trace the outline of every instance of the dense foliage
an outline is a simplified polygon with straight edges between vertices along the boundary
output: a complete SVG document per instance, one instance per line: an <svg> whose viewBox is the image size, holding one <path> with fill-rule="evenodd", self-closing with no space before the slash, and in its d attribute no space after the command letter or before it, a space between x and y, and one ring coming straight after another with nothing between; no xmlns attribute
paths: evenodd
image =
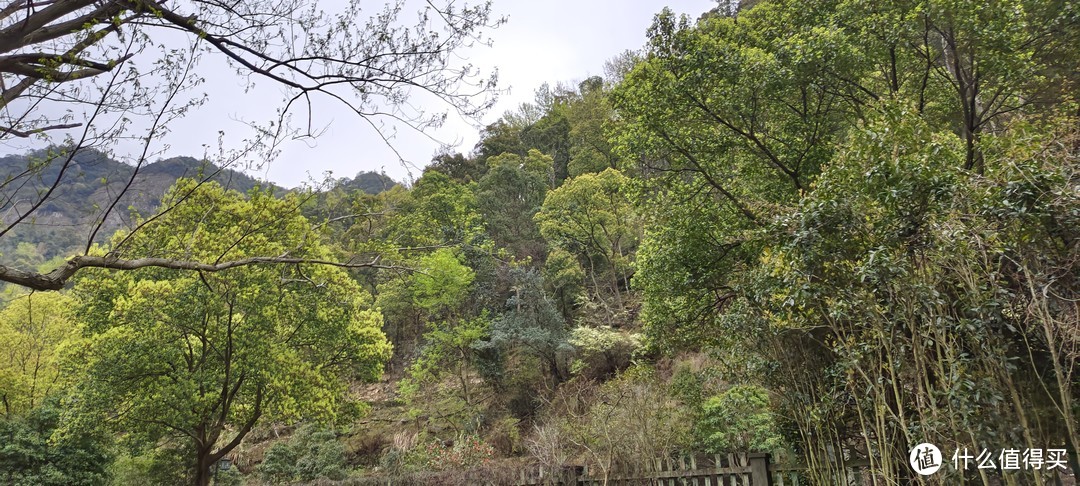
<svg viewBox="0 0 1080 486"><path fill-rule="evenodd" d="M229 261L252 255L284 255L302 260L206 272L161 268L85 272L62 294L9 295L0 317L0 337L14 345L0 354L0 394L8 443L0 452L11 482L207 481L224 457L238 466L221 481L284 482L343 479L406 483L434 470L503 473L492 464L512 457L552 467L583 463L604 476L620 466L681 453L767 452L806 465L805 480L830 485L846 461L866 461L879 485L919 482L906 461L912 445L930 441L947 453L962 448L1065 448L1073 471L1080 446L1080 249L1080 132L1077 118L1080 11L1072 1L1013 0L991 3L944 0L878 2L764 0L721 6L693 21L662 10L655 18L646 47L611 60L604 76L539 90L536 98L488 126L470 154L443 154L408 188L371 176L321 192L233 192L183 179L166 194L166 209L96 249L102 256L122 246L126 258ZM933 481L1044 484L1053 479L1035 473L945 469ZM15 256L33 260L32 247L15 246ZM58 457L45 443L72 451Z"/></svg>

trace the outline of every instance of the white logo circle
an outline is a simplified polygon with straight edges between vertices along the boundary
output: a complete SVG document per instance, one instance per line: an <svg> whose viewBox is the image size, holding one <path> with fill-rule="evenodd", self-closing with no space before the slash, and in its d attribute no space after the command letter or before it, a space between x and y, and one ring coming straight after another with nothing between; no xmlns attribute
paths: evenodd
<svg viewBox="0 0 1080 486"><path fill-rule="evenodd" d="M915 472L921 475L928 476L937 472L942 467L942 456L941 452L934 444L926 443L921 443L910 450L909 461L911 466Z"/></svg>

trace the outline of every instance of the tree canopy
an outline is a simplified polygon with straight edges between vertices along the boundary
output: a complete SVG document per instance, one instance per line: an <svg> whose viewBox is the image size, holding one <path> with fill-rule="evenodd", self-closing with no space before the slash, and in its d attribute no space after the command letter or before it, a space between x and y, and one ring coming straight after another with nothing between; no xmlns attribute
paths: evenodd
<svg viewBox="0 0 1080 486"><path fill-rule="evenodd" d="M79 419L71 427L94 426L99 420L131 433L133 438L151 446L166 440L184 450L185 465L195 484L207 484L212 464L236 447L260 420L326 420L346 410L343 379L377 379L391 349L381 331L382 316L371 307L372 299L343 270L324 265L250 266L212 274L155 268L116 273L98 271L86 273L75 286L87 324L88 341L72 362L81 378L71 403ZM296 197L280 199L256 190L247 198L211 184L198 186L192 181L183 181L166 197L186 197L190 202L151 221L138 233L116 235L114 242L128 241L128 251L150 257L222 260L251 252L277 254L300 247L303 255L323 259L329 256L306 219L295 213Z"/></svg>
<svg viewBox="0 0 1080 486"><path fill-rule="evenodd" d="M1077 469L1080 354L1080 134L1078 116L1080 13L1074 2L1051 0L964 1L761 0L723 3L695 19L659 11L641 50L622 54L605 66L606 76L540 87L535 98L488 124L471 153L440 153L418 180L368 194L360 177L324 191L254 187L242 194L202 179L179 181L156 211L135 211L128 226L68 261L54 277L26 272L26 282L60 292L22 294L11 286L0 295L0 373L0 482L148 482L205 484L221 458L237 465L221 482L353 481L391 484L515 482L525 467L587 467L587 481L608 481L672 458L764 452L802 483L843 484L855 477L878 484L1069 484ZM959 462L924 479L907 461L913 445L933 443ZM23 268L46 266L51 243L31 238L0 246ZM972 467L980 448L998 468Z"/></svg>

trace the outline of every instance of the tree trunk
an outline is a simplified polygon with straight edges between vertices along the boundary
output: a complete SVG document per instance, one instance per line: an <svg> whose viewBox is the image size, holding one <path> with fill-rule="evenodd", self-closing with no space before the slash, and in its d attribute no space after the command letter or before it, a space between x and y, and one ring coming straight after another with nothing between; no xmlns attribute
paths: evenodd
<svg viewBox="0 0 1080 486"><path fill-rule="evenodd" d="M198 459L197 460L197 467L193 482L193 486L208 486L210 483L212 471L211 472L212 465L209 460L210 458L209 450L205 451L200 450Z"/></svg>

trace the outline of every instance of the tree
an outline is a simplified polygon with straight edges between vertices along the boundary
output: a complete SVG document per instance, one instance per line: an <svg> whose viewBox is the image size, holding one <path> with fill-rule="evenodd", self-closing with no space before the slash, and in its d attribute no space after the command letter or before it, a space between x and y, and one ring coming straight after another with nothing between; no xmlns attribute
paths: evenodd
<svg viewBox="0 0 1080 486"><path fill-rule="evenodd" d="M446 153L437 155L427 169L444 173L453 179L458 182L465 183L478 181L486 173L487 168L479 158L469 157L459 153L452 154Z"/></svg>
<svg viewBox="0 0 1080 486"><path fill-rule="evenodd" d="M396 210L388 225L385 235L388 244L408 248L446 246L453 245L478 246L482 240L484 223L477 210L477 200L469 186L458 183L443 173L430 169L421 177Z"/></svg>
<svg viewBox="0 0 1080 486"><path fill-rule="evenodd" d="M447 248L442 248L420 258L419 263L423 271L411 276L413 291L415 298L414 304L432 314L437 315L453 315L456 308L460 306L467 295L470 287L475 277L473 270L463 264L453 249Z"/></svg>
<svg viewBox="0 0 1080 486"><path fill-rule="evenodd" d="M520 352L539 360L540 365L545 367L549 377L557 383L562 381L568 376L564 362L567 354L571 349L567 342L569 335L566 323L556 307L544 290L543 278L537 270L526 268L511 268L513 295L506 301L506 311L491 323L489 340L477 346L481 348L498 351L504 356L510 356L516 352Z"/></svg>
<svg viewBox="0 0 1080 486"><path fill-rule="evenodd" d="M269 160L282 136L311 135L311 100L321 98L342 103L378 131L386 119L422 130L441 124L446 113L419 110L409 97L423 92L466 116L475 117L493 104L490 90L496 79L483 77L470 65L458 66L454 52L485 41L484 31L502 22L491 18L489 2L465 7L449 0L442 6L430 1L420 10L415 26L401 20L405 1L395 0L366 20L361 14L361 1L349 0L336 15L323 12L315 3L302 0L241 2L201 1L184 2L63 0L47 2L11 0L0 11L0 76L4 77L0 94L0 141L15 137L40 139L52 148L22 171L6 175L0 187L0 208L16 215L4 221L0 238L20 225L31 225L55 195L68 190L72 174L79 171L74 159L88 147L106 147L125 137L143 142L142 153L129 158L136 171L127 180L102 182L102 188L114 195L110 204L92 210L86 225L82 253L50 273L0 264L0 280L39 290L58 290L83 267L130 269L152 266L190 269L204 262L178 261L131 262L123 259L102 259L88 254L106 222L124 207L118 204L172 120L183 116L207 100L194 92L202 82L200 61L210 55L224 60L250 83L266 82L283 88L285 95L276 120L258 127L242 149L221 155L220 168L253 157ZM293 112L308 113L304 131L293 130L288 120ZM52 133L66 133L62 144L55 144ZM142 133L135 132L133 120L144 120ZM55 177L38 177L52 167ZM18 189L33 187L29 198ZM172 39L188 43L170 45Z"/></svg>
<svg viewBox="0 0 1080 486"><path fill-rule="evenodd" d="M713 453L723 453L751 451L756 452L771 452L779 450L782 446L782 440L770 407L768 391L760 387L751 385L737 385L719 394L708 398L702 406L701 416L697 425L706 451Z"/></svg>
<svg viewBox="0 0 1080 486"><path fill-rule="evenodd" d="M522 132L529 124L524 120L520 120L505 116L494 123L487 126L482 130L480 140L474 148L475 159L486 167L486 163L488 158L510 153L524 156L528 149L522 140Z"/></svg>
<svg viewBox="0 0 1080 486"><path fill-rule="evenodd" d="M553 160L553 171L551 175L551 183L552 187L559 185L566 179L570 157L570 123L565 115L563 106L559 104L549 109L542 118L524 128L520 133L521 140L525 147L538 149L543 153L550 155Z"/></svg>
<svg viewBox="0 0 1080 486"><path fill-rule="evenodd" d="M486 238L483 220L478 211L476 197L472 189L476 183L460 184L438 170L427 170L411 190L388 202L383 220L370 242L385 260L417 270L413 273L385 272L377 276L376 292L379 306L385 314L387 329L395 344L398 357L411 356L429 321L465 315L473 300L469 298L479 261L489 258L490 245Z"/></svg>
<svg viewBox="0 0 1080 486"><path fill-rule="evenodd" d="M566 105L565 112L571 127L569 134L571 140L570 159L568 166L568 174L571 178L584 173L599 172L607 168L626 170L620 165L606 128L612 123L614 113L603 78L593 76L579 84L579 94Z"/></svg>
<svg viewBox="0 0 1080 486"><path fill-rule="evenodd" d="M299 428L287 441L278 442L269 448L262 463L256 468L264 484L291 484L314 481L319 479L342 480L347 476L344 447L333 430L321 430L311 425L306 425Z"/></svg>
<svg viewBox="0 0 1080 486"><path fill-rule="evenodd" d="M544 250L537 226L533 218L543 203L553 171L552 159L533 148L525 157L508 153L488 159L489 170L477 186L477 198L480 211L496 246L509 249L513 255L520 258L531 257L539 261L543 256Z"/></svg>
<svg viewBox="0 0 1080 486"><path fill-rule="evenodd" d="M569 322L573 322L573 310L583 299L587 298L585 294L585 280L586 276L576 255L561 248L555 248L548 255L542 270L544 281L551 291L553 299L564 318Z"/></svg>
<svg viewBox="0 0 1080 486"><path fill-rule="evenodd" d="M649 228L637 254L634 285L643 292L642 316L647 326L656 325L655 344L691 347L715 342L724 335L712 331L718 315L737 295L743 268L752 267L759 255L763 226L789 209L810 186L821 165L830 157L834 143L859 100L845 103L853 89L843 79L863 79L864 72L852 69L852 39L827 25L832 5L824 2L798 7L781 2L763 2L733 18L713 11L694 24L666 10L656 16L644 54L610 95L621 122L616 128L616 147L623 159L637 161L644 180L641 205L648 207Z"/></svg>
<svg viewBox="0 0 1080 486"><path fill-rule="evenodd" d="M235 448L260 420L327 420L349 408L342 398L346 379L377 379L391 350L381 330L382 316L371 308L371 298L341 269L319 264L248 265L216 273L190 272L165 268L144 268L129 272L92 271L80 276L74 290L81 301L79 312L86 320L88 342L72 363L79 375L67 427L78 431L84 424L106 423L123 432L135 444L176 446L182 451L192 484L208 485L212 465ZM329 252L306 219L296 213L299 196L279 199L257 190L247 196L183 179L165 198L188 198L188 203L159 215L135 234L117 234L112 240L140 256L167 259L229 260L248 253L277 254L294 250L301 259L329 259Z"/></svg>
<svg viewBox="0 0 1080 486"><path fill-rule="evenodd" d="M22 416L0 418L0 480L9 485L46 485L50 486L75 485L91 486L105 484L109 478L108 469L113 460L112 438L101 429L89 429L61 435L55 434L60 427L63 410L58 398L54 396Z"/></svg>
<svg viewBox="0 0 1080 486"><path fill-rule="evenodd" d="M492 395L481 393L485 388L476 371L477 353L476 345L487 337L490 323L486 314L472 319L449 319L431 324L424 336L425 344L419 356L408 371L408 377L399 382L400 393L414 409L412 413L423 412L446 421L459 432L465 432L481 414L478 407Z"/></svg>
<svg viewBox="0 0 1080 486"><path fill-rule="evenodd" d="M77 338L79 327L73 312L74 301L68 296L57 294L29 294L14 299L0 313L0 342L6 343L0 357L0 413L9 418L25 414L41 405L48 396L63 390L67 380L60 369L60 359L65 345Z"/></svg>
<svg viewBox="0 0 1080 486"><path fill-rule="evenodd" d="M632 271L631 261L640 239L639 217L629 198L630 180L619 171L609 168L598 174L583 174L567 182L559 188L549 192L540 211L535 217L542 235L552 245L575 255L585 270L593 292L605 306L610 297L616 309L621 308Z"/></svg>
<svg viewBox="0 0 1080 486"><path fill-rule="evenodd" d="M644 55L612 92L618 118L616 148L625 160L637 160L643 177L640 203L650 208L633 284L644 293L642 316L651 345L660 349L722 349L729 382L765 386L775 399L777 425L806 457L812 482L834 482L836 451L869 458L886 481L904 483L916 480L903 458L912 443L1077 443L1076 339L1076 286L1075 189L1076 53L1064 43L1076 38L1080 15L1062 2L1007 1L984 7L976 2L931 0L910 2L761 1L747 8L715 10L693 23L664 11L656 17Z"/></svg>
<svg viewBox="0 0 1080 486"><path fill-rule="evenodd" d="M1080 194L1068 187L1076 178L1076 155L1063 148L1058 131L1041 123L1016 122L1011 133L996 134L994 147L984 152L985 177L968 177L965 139L945 130L935 130L909 106L891 107L885 115L867 120L817 182L818 188L789 220L788 229L764 255L750 299L761 315L744 308L739 319L752 324L739 332L772 363L770 386L790 391L780 395L806 446L822 453L846 436L865 440L881 470L898 478L911 473L905 462L892 459L916 440L1010 441L1022 444L1045 443L1077 444L1077 429L1077 322L1077 219ZM816 434L821 430L833 430L834 439Z"/></svg>

